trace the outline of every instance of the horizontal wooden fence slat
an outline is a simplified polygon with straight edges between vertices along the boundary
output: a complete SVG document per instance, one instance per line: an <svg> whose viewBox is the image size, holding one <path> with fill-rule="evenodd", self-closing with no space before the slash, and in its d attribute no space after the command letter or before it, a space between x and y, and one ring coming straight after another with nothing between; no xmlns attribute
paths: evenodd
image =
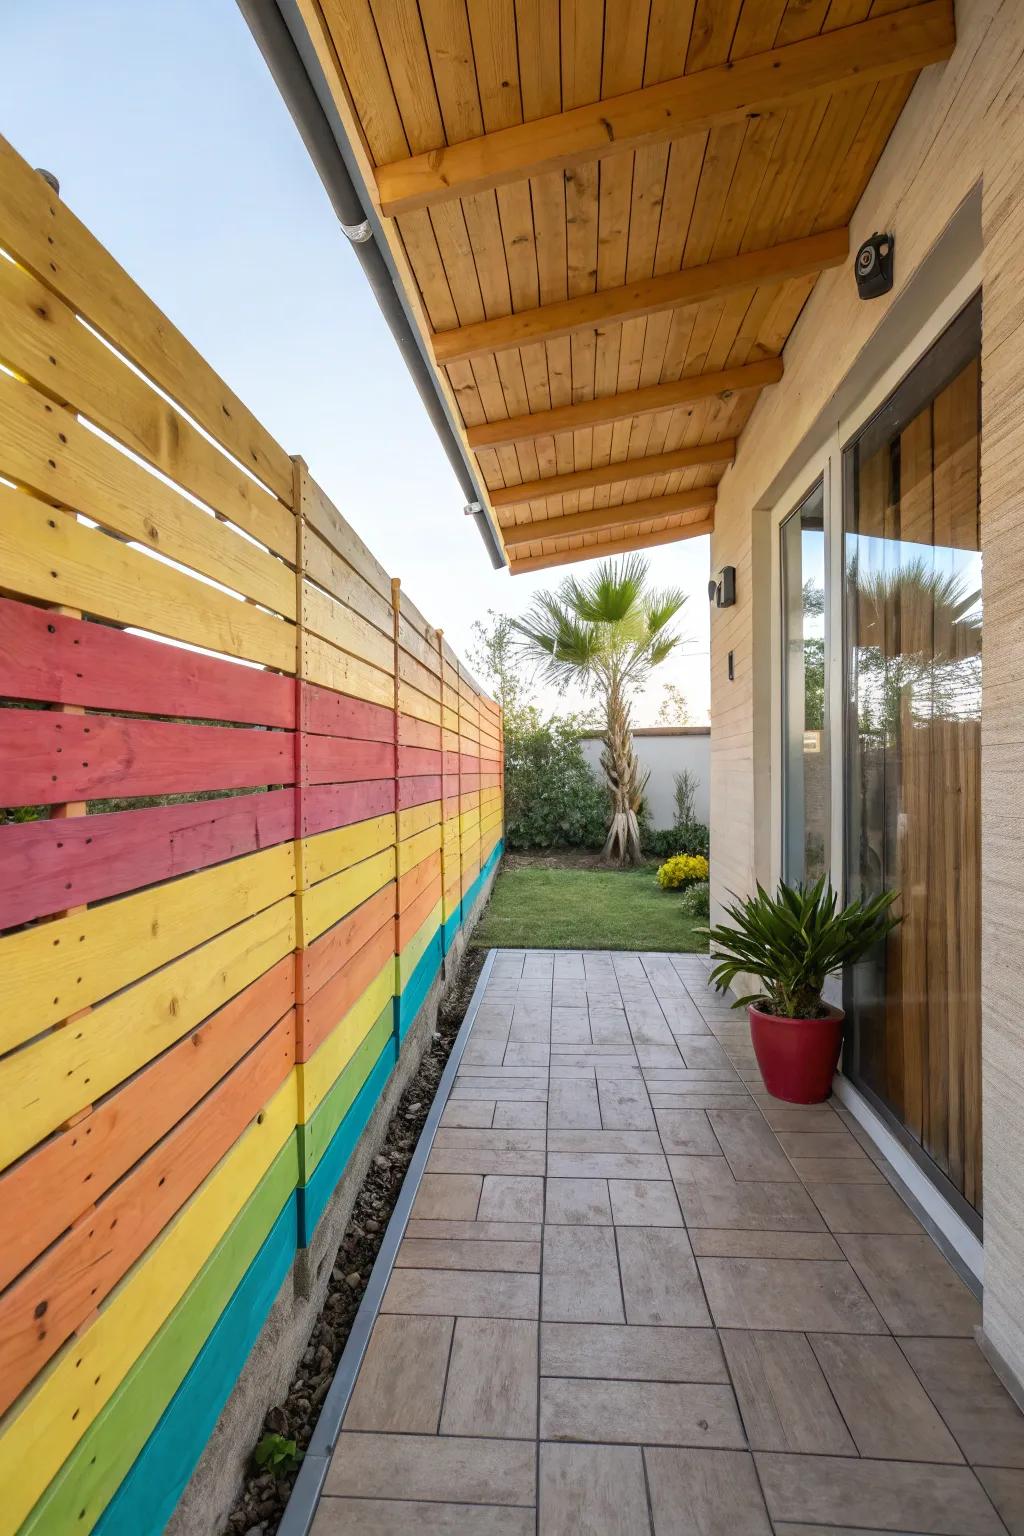
<svg viewBox="0 0 1024 1536"><path fill-rule="evenodd" d="M0 596L0 697L127 711L254 724L288 729L295 725L295 684L291 677L188 651L179 647Z"/></svg>
<svg viewBox="0 0 1024 1536"><path fill-rule="evenodd" d="M285 501L291 496L292 468L288 456L192 346L51 189L0 136L0 243L21 263L58 294L167 393L236 458Z"/></svg>
<svg viewBox="0 0 1024 1536"><path fill-rule="evenodd" d="M0 1127L0 1167L4 1167L193 1028L278 961L295 945L294 904L287 899L220 935L96 1008L79 1020L38 1039L0 1061L0 1095L7 1109Z"/></svg>
<svg viewBox="0 0 1024 1536"><path fill-rule="evenodd" d="M72 309L18 265L5 261L0 262L0 359L52 398L65 402L174 482L290 562L295 560L295 520L292 511L221 452L78 320Z"/></svg>
<svg viewBox="0 0 1024 1536"><path fill-rule="evenodd" d="M295 958L288 954L185 1038L128 1079L108 1098L0 1175L0 1288L6 1285L107 1191L219 1081L278 1021L294 1020Z"/></svg>
<svg viewBox="0 0 1024 1536"><path fill-rule="evenodd" d="M300 694L300 725L305 731L315 734L382 741L392 743L395 737L394 708L350 696L301 680L299 684Z"/></svg>
<svg viewBox="0 0 1024 1536"><path fill-rule="evenodd" d="M28 496L0 484L0 568L4 589L31 599L82 610L87 614L156 632L178 640L289 672L294 671L296 632L292 624L215 589Z"/></svg>
<svg viewBox="0 0 1024 1536"><path fill-rule="evenodd" d="M9 807L81 800L159 796L203 790L290 784L294 778L294 750L292 733L239 727L198 725L87 714L12 709L4 711L0 748L0 805Z"/></svg>
<svg viewBox="0 0 1024 1536"><path fill-rule="evenodd" d="M274 1028L139 1164L16 1283L0 1296L0 1349L5 1363L0 1382L0 1413L6 1408L105 1297L241 1135L291 1071L295 1056L294 1023L290 1018Z"/></svg>
<svg viewBox="0 0 1024 1536"><path fill-rule="evenodd" d="M435 1004L501 848L501 713L297 459L291 459L41 179L0 139L0 1052L0 1471L2 1535L163 1529L301 1247L309 1244L390 1079L413 1021Z"/></svg>
<svg viewBox="0 0 1024 1536"><path fill-rule="evenodd" d="M286 564L146 470L30 386L0 372L0 473L48 500L94 519L105 527L179 562L293 620L296 613L295 578Z"/></svg>
<svg viewBox="0 0 1024 1536"><path fill-rule="evenodd" d="M109 996L218 933L275 904L295 890L295 873L292 846L284 844L84 910L74 911L45 924L0 936L0 966L8 1008L0 1017L0 1052L8 1051L45 1029Z"/></svg>
<svg viewBox="0 0 1024 1536"><path fill-rule="evenodd" d="M295 791L284 790L80 817L7 826L2 829L4 856L0 861L0 929L72 907L101 900L284 842L295 836Z"/></svg>

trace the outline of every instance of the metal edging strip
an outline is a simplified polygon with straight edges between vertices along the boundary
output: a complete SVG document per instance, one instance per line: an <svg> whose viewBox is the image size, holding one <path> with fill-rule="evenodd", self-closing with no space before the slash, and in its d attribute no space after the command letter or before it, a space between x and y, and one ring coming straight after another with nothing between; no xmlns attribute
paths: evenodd
<svg viewBox="0 0 1024 1536"><path fill-rule="evenodd" d="M345 1414L418 1189L432 1145L492 970L496 949L489 950L426 1119L370 1275L369 1280L312 1435L301 1468L279 1526L277 1536L309 1536Z"/></svg>

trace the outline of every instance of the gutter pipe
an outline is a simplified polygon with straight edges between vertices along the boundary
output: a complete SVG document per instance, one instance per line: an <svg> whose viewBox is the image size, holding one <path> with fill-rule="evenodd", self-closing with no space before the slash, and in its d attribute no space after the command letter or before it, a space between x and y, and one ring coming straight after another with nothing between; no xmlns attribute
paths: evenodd
<svg viewBox="0 0 1024 1536"><path fill-rule="evenodd" d="M294 0L236 0L240 10L268 66L392 334L465 497L467 514L473 517L495 570L508 565L499 535L487 509L484 493L459 436L448 404L443 395L404 296L378 217L366 192L331 95Z"/></svg>

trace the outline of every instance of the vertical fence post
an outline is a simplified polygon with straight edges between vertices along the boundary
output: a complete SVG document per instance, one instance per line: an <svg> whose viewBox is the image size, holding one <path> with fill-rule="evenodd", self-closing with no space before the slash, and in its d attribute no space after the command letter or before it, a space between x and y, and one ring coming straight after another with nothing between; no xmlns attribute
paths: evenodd
<svg viewBox="0 0 1024 1536"><path fill-rule="evenodd" d="M402 1000L401 950L402 944L400 855L401 849L400 786L401 738L400 719L400 616L401 580L397 577L391 577L391 590L393 625L394 707L394 762L393 766L394 784L395 851L394 992L394 1028L396 1055L400 1051L402 1026L401 1014Z"/></svg>
<svg viewBox="0 0 1024 1536"><path fill-rule="evenodd" d="M307 883L305 844L305 797L307 704L303 681L306 668L304 579L308 556L304 504L305 490L309 475L307 464L300 456L293 456L292 508L296 525L296 634L294 696L294 832L293 845L295 896L295 916L294 991L296 1007L296 1062L304 1061L304 1008L305 1002L303 952L305 947L303 902ZM303 1105L299 1102L296 1109L296 1119L299 1124Z"/></svg>

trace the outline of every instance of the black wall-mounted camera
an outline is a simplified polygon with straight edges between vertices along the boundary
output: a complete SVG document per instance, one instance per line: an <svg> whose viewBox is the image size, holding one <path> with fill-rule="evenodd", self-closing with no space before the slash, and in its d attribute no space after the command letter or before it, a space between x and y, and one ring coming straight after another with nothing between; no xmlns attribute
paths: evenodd
<svg viewBox="0 0 1024 1536"><path fill-rule="evenodd" d="M721 608L733 606L736 600L735 593L735 566L725 566L714 576L710 580L708 584L708 591L709 601Z"/></svg>
<svg viewBox="0 0 1024 1536"><path fill-rule="evenodd" d="M855 274L859 298L865 300L880 297L893 288L894 252L894 236L890 234L880 234L876 232L860 246L855 259Z"/></svg>

